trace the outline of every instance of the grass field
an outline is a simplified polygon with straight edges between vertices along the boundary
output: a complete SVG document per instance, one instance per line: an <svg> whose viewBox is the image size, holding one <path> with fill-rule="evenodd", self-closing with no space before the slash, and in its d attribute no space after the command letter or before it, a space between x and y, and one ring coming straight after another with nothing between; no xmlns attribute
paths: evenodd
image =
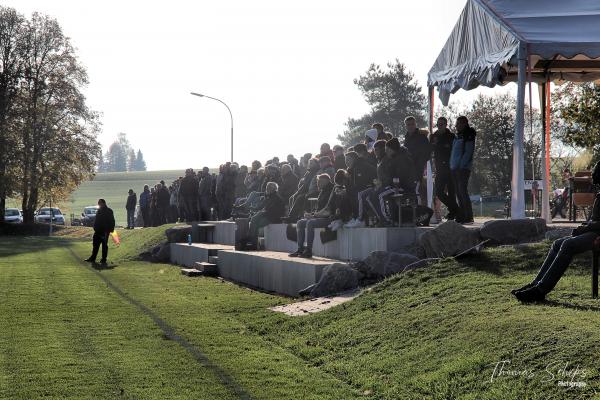
<svg viewBox="0 0 600 400"><path fill-rule="evenodd" d="M89 252L89 230L75 230L62 237L0 237L0 398L15 399L49 398L214 399L243 398L272 399L593 399L600 384L598 361L600 353L600 306L590 298L589 259L579 258L545 304L521 305L507 291L531 278L549 244L489 249L462 262L447 260L434 266L393 277L368 290L352 302L306 317L290 317L269 311L266 307L286 303L289 299L253 291L214 278L184 278L175 266L137 262L133 257L146 246L163 239L161 228L122 232L122 246L110 252L111 269L95 270L80 262ZM586 387L570 388L559 386L559 381L585 382ZM496 363L507 360L503 374L492 379Z"/></svg>

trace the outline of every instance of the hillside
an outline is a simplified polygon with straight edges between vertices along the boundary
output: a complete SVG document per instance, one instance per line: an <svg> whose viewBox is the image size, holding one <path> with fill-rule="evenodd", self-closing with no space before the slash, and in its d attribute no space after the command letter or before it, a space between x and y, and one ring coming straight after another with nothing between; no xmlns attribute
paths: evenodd
<svg viewBox="0 0 600 400"><path fill-rule="evenodd" d="M494 248L458 261L448 260L426 268L397 275L367 290L353 301L316 314L293 318L267 309L294 300L250 290L215 278L184 278L176 266L135 261L131 258L149 244L162 240L162 228L122 232L122 246L112 250L109 259L117 265L101 272L103 281L78 262L89 253L89 242L77 237L36 238L36 243L9 238L0 245L0 286L7 291L0 310L11 328L0 334L0 349L4 355L0 376L8 398L61 397L87 386L87 370L95 371L94 385L89 387L98 398L110 398L119 393L141 398L173 398L178 392L188 398L449 399L593 399L600 380L597 364L600 347L598 301L590 298L589 258L578 258L545 304L521 305L508 292L531 278L549 246L547 242L527 246ZM164 336L146 315L140 315L136 306L140 304L202 353L201 363L187 355L177 343ZM52 337L59 344L46 348L38 337ZM126 293L127 302L114 294L105 282ZM499 362L505 362L504 374L493 374ZM564 382L583 382L583 387L563 387ZM24 373L36 378L26 383L21 378ZM42 257L51 263L43 266L35 261ZM43 316L45 324L33 323ZM8 343L14 351L3 351Z"/></svg>

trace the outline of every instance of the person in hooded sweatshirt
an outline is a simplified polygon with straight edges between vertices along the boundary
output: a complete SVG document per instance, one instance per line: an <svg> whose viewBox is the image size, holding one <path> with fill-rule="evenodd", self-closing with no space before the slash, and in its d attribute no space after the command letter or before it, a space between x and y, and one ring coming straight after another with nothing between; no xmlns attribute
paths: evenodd
<svg viewBox="0 0 600 400"><path fill-rule="evenodd" d="M457 133L456 138L453 143L450 158L450 165L451 175L456 189L459 209L456 221L463 224L473 224L473 214L472 207L468 190L468 186L472 165L475 148L476 131L469 124L467 117L461 116L457 118L456 125Z"/></svg>
<svg viewBox="0 0 600 400"><path fill-rule="evenodd" d="M308 168L304 175L299 182L297 191L291 196L289 203L290 210L288 216L288 222L296 222L307 208L308 203L307 199L318 195L318 190L316 183L316 177L320 167L318 159L311 158L308 163ZM316 185L313 186L313 181Z"/></svg>
<svg viewBox="0 0 600 400"><path fill-rule="evenodd" d="M371 150L369 150L367 145L363 143L359 143L355 145L353 150L357 153L360 158L365 160L369 163L374 167L376 168L377 166L378 161L375 155L373 150L373 146L371 146Z"/></svg>
<svg viewBox="0 0 600 400"><path fill-rule="evenodd" d="M410 154L414 164L414 168L418 185L418 193L420 194L421 204L427 204L427 197L426 184L423 177L427 161L431 158L431 146L427 137L427 132L424 131L417 128L417 122L414 116L410 116L405 119L406 134L404 140L404 146Z"/></svg>

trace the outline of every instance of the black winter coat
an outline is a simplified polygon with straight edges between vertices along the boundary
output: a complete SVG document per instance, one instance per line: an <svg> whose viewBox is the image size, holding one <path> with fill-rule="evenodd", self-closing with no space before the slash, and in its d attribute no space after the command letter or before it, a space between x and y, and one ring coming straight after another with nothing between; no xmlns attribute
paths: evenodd
<svg viewBox="0 0 600 400"><path fill-rule="evenodd" d="M135 210L135 209L137 202L137 197L135 193L128 195L128 196L126 204L126 210Z"/></svg>
<svg viewBox="0 0 600 400"><path fill-rule="evenodd" d="M114 231L115 223L114 215L112 209L105 207L100 207L97 212L95 219L94 226L94 230L96 233L104 235L110 233Z"/></svg>
<svg viewBox="0 0 600 400"><path fill-rule="evenodd" d="M272 223L280 223L282 218L285 213L285 205L283 200L276 191L273 193L265 195L264 207L263 209L268 220Z"/></svg>

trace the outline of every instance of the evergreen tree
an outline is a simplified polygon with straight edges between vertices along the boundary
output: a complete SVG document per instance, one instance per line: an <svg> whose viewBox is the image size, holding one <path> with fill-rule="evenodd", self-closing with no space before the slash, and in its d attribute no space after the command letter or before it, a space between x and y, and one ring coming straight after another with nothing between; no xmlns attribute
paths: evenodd
<svg viewBox="0 0 600 400"><path fill-rule="evenodd" d="M147 169L146 163L145 161L142 153L141 150L138 150L136 160L136 165L135 170L138 171L146 171Z"/></svg>

